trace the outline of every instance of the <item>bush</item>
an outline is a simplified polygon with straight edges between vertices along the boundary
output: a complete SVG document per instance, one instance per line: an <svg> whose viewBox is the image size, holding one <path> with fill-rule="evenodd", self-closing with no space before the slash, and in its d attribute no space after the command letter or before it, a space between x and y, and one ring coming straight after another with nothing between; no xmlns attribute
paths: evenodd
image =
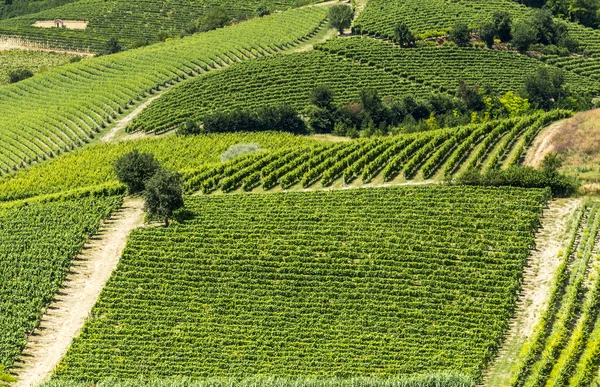
<svg viewBox="0 0 600 387"><path fill-rule="evenodd" d="M276 106L268 106L257 111L237 109L231 112L219 112L204 116L202 120L204 127L203 132L211 133L237 132L284 131L299 134L305 134L307 130L305 123L300 117L297 111L287 105L280 105Z"/></svg>
<svg viewBox="0 0 600 387"><path fill-rule="evenodd" d="M9 79L9 83L16 83L29 78L33 77L34 75L32 71L28 69L23 68L21 69L13 70L8 73Z"/></svg>
<svg viewBox="0 0 600 387"><path fill-rule="evenodd" d="M402 46L413 46L416 41L415 37L413 34L405 24L404 22L400 21L396 26L394 32L394 38L396 42Z"/></svg>
<svg viewBox="0 0 600 387"><path fill-rule="evenodd" d="M538 71L525 79L524 93L529 102L536 108L548 110L554 107L556 103L567 96L567 92L564 88L565 79L562 70L545 67L540 67Z"/></svg>
<svg viewBox="0 0 600 387"><path fill-rule="evenodd" d="M486 23L481 26L479 30L480 39L485 43L488 48L493 48L495 38L496 34L496 28L494 24L492 23Z"/></svg>
<svg viewBox="0 0 600 387"><path fill-rule="evenodd" d="M256 12L257 16L262 17L269 15L271 12L268 6L266 5L261 5L257 8Z"/></svg>
<svg viewBox="0 0 600 387"><path fill-rule="evenodd" d="M513 26L511 43L513 47L517 49L521 53L526 53L529 49L532 44L536 43L536 28L528 22L520 22Z"/></svg>
<svg viewBox="0 0 600 387"><path fill-rule="evenodd" d="M184 206L183 195L183 190L181 184L181 177L178 173L162 168L160 168L146 183L146 189L144 194L145 204L145 209L148 213L148 217L158 217L163 219L167 228L169 225L169 221L173 216L173 212Z"/></svg>
<svg viewBox="0 0 600 387"><path fill-rule="evenodd" d="M122 47L119 41L116 37L113 37L106 42L105 45L103 53L108 55L110 54L114 54L122 51Z"/></svg>
<svg viewBox="0 0 600 387"><path fill-rule="evenodd" d="M329 11L329 23L332 28L336 28L340 34L343 34L344 30L350 27L352 23L354 16L354 12L350 6L344 5L336 5L331 7Z"/></svg>
<svg viewBox="0 0 600 387"><path fill-rule="evenodd" d="M185 136L192 135L196 135L201 133L201 129L200 128L196 122L192 120L188 120L186 123L181 126L177 132L180 135Z"/></svg>
<svg viewBox="0 0 600 387"><path fill-rule="evenodd" d="M229 147L220 157L220 161L223 162L245 155L258 152L260 149L260 145L256 143L240 143L242 144L237 144Z"/></svg>
<svg viewBox="0 0 600 387"><path fill-rule="evenodd" d="M550 188L554 196L569 196L577 191L579 184L576 179L555 172L549 173L545 170L538 170L528 167L519 166L506 169L493 169L483 174L478 170L473 168L468 170L462 174L456 179L455 183L460 185L483 186L507 186L527 188Z"/></svg>
<svg viewBox="0 0 600 387"><path fill-rule="evenodd" d="M511 15L507 12L503 11L499 11L494 14L492 23L494 24L496 33L499 39L504 43L509 42L512 38L512 19Z"/></svg>
<svg viewBox="0 0 600 387"><path fill-rule="evenodd" d="M223 27L231 22L231 20L227 13L226 9L222 7L219 6L210 8L207 12L197 23L197 32L204 32L212 30Z"/></svg>
<svg viewBox="0 0 600 387"><path fill-rule="evenodd" d="M160 164L151 153L141 153L136 149L120 157L114 164L114 170L120 182L127 185L130 193L135 193L143 191L146 183L160 168Z"/></svg>
<svg viewBox="0 0 600 387"><path fill-rule="evenodd" d="M461 23L457 23L449 32L449 39L453 42L460 47L464 47L469 45L471 37L471 32L469 28L466 24Z"/></svg>

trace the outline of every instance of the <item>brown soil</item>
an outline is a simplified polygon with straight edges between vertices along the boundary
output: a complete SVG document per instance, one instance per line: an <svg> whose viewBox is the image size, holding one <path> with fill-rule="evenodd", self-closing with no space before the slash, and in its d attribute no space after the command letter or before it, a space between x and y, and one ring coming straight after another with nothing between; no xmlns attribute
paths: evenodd
<svg viewBox="0 0 600 387"><path fill-rule="evenodd" d="M68 29L81 30L85 30L88 25L87 21L63 20L64 28ZM55 20L45 20L43 21L36 21L32 26L36 27L45 28L57 28Z"/></svg>
<svg viewBox="0 0 600 387"><path fill-rule="evenodd" d="M63 288L42 319L40 328L31 336L21 359L14 371L19 379L14 387L25 387L36 386L48 378L68 349L73 339L77 336L104 286L117 265L131 230L143 224L143 202L138 199L126 199L122 208L103 224L97 236L87 243L80 257L75 259Z"/></svg>
<svg viewBox="0 0 600 387"><path fill-rule="evenodd" d="M0 51L19 49L36 51L55 52L67 53L84 56L93 56L93 53L78 51L66 50L54 48L49 48L32 42L28 42L25 40L16 39L12 38L0 38Z"/></svg>

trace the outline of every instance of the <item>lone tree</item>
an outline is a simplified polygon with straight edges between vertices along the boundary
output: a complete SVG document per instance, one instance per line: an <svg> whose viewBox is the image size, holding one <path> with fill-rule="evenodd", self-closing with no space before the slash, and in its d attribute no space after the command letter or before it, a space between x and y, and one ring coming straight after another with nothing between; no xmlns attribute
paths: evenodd
<svg viewBox="0 0 600 387"><path fill-rule="evenodd" d="M119 41L116 37L114 37L110 39L105 43L104 52L104 53L108 55L110 54L114 54L122 51L122 47Z"/></svg>
<svg viewBox="0 0 600 387"><path fill-rule="evenodd" d="M462 23L456 23L450 31L449 36L450 40L454 42L457 46L463 47L467 46L470 42L471 36L471 32L469 28L466 24Z"/></svg>
<svg viewBox="0 0 600 387"><path fill-rule="evenodd" d="M530 24L526 22L520 22L513 26L511 43L519 52L524 54L529 50L530 46L536 42L536 28Z"/></svg>
<svg viewBox="0 0 600 387"><path fill-rule="evenodd" d="M495 38L496 34L496 28L494 24L492 23L486 23L481 26L479 30L479 34L481 39L486 45L489 49L493 48Z"/></svg>
<svg viewBox="0 0 600 387"><path fill-rule="evenodd" d="M493 16L493 23L495 27L497 35L501 42L505 43L510 41L512 37L512 17L508 12L504 11L497 11Z"/></svg>
<svg viewBox="0 0 600 387"><path fill-rule="evenodd" d="M410 46L414 45L416 40L415 37L403 21L400 21L396 26L394 32L394 37L396 42L403 46Z"/></svg>
<svg viewBox="0 0 600 387"><path fill-rule="evenodd" d="M165 226L169 227L169 220L172 218L174 211L184 206L183 195L183 191L181 185L181 178L179 174L167 169L161 168L146 182L146 190L144 194L145 204L145 209L151 217L156 217L163 218L165 222Z"/></svg>
<svg viewBox="0 0 600 387"><path fill-rule="evenodd" d="M329 13L330 26L338 30L340 34L343 34L345 29L350 28L354 16L354 12L350 6L344 5L336 5L330 8Z"/></svg>
<svg viewBox="0 0 600 387"><path fill-rule="evenodd" d="M135 193L143 191L146 183L160 168L160 163L156 160L152 154L141 153L136 149L119 158L114 165L114 169L118 179L123 183L127 185L130 193Z"/></svg>

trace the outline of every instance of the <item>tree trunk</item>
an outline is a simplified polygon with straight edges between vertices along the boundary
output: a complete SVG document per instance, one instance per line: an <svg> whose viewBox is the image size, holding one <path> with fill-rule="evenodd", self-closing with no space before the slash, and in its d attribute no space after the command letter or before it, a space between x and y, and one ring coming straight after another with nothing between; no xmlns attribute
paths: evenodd
<svg viewBox="0 0 600 387"><path fill-rule="evenodd" d="M169 226L169 218L167 217L165 217L165 227L168 228Z"/></svg>

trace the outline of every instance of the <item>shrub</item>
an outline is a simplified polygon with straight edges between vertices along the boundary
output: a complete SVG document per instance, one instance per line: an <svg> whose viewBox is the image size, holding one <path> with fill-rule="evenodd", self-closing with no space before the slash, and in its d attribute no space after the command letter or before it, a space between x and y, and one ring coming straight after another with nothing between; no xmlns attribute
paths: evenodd
<svg viewBox="0 0 600 387"><path fill-rule="evenodd" d="M526 53L529 49L532 44L536 43L536 28L528 22L519 22L513 26L512 33L512 38L511 42L512 46L516 48L520 53Z"/></svg>
<svg viewBox="0 0 600 387"><path fill-rule="evenodd" d="M144 191L146 182L160 169L160 164L151 153L141 153L136 149L122 156L115 162L114 167L115 172L120 182L127 185L130 193L134 193Z"/></svg>
<svg viewBox="0 0 600 387"><path fill-rule="evenodd" d="M282 105L268 106L255 111L238 109L231 112L218 112L213 114L205 115L202 120L204 127L203 131L207 133L242 132L243 131L251 132L268 131L284 131L299 134L304 134L307 132L305 123L299 115L297 111L287 105L283 104Z"/></svg>
<svg viewBox="0 0 600 387"><path fill-rule="evenodd" d="M394 38L396 42L402 46L413 46L416 41L415 37L409 29L404 22L400 21L396 26L394 32Z"/></svg>
<svg viewBox="0 0 600 387"><path fill-rule="evenodd" d="M507 12L503 11L499 11L494 13L492 23L494 24L496 33L499 39L504 43L509 42L512 38L512 19L511 15Z"/></svg>
<svg viewBox="0 0 600 387"><path fill-rule="evenodd" d="M256 143L242 143L230 146L220 157L220 161L223 162L245 155L258 152L260 149L260 145Z"/></svg>
<svg viewBox="0 0 600 387"><path fill-rule="evenodd" d="M203 32L212 30L223 27L231 22L231 20L226 11L223 7L218 6L210 8L204 16L199 20L197 24L197 28L198 32Z"/></svg>
<svg viewBox="0 0 600 387"><path fill-rule="evenodd" d="M33 77L34 75L32 71L28 69L23 68L21 69L13 70L8 73L9 79L9 83L16 83L29 78Z"/></svg>
<svg viewBox="0 0 600 387"><path fill-rule="evenodd" d="M495 38L496 34L496 28L494 24L492 23L485 23L480 27L479 31L480 39L485 43L488 48L493 48Z"/></svg>
<svg viewBox="0 0 600 387"><path fill-rule="evenodd" d="M344 31L344 30L350 27L352 23L354 16L354 12L350 6L344 5L336 5L331 7L329 11L329 21L331 27L337 29L341 35Z"/></svg>
<svg viewBox="0 0 600 387"><path fill-rule="evenodd" d="M460 47L464 47L470 44L471 34L469 27L465 24L461 23L457 23L449 32L449 36L450 40Z"/></svg>
<svg viewBox="0 0 600 387"><path fill-rule="evenodd" d="M109 39L105 44L104 50L104 54L112 54L117 53L122 51L122 47L119 41L116 37Z"/></svg>
<svg viewBox="0 0 600 387"><path fill-rule="evenodd" d="M146 183L146 189L144 194L145 204L145 209L148 213L148 217L158 217L163 219L167 228L169 225L169 221L173 216L173 212L184 206L183 195L183 190L181 184L181 176L177 173L161 167Z"/></svg>
<svg viewBox="0 0 600 387"><path fill-rule="evenodd" d="M538 71L525 79L525 83L524 90L525 96L534 107L547 110L551 109L557 102L568 95L564 87L565 80L563 70L544 67L540 67Z"/></svg>

